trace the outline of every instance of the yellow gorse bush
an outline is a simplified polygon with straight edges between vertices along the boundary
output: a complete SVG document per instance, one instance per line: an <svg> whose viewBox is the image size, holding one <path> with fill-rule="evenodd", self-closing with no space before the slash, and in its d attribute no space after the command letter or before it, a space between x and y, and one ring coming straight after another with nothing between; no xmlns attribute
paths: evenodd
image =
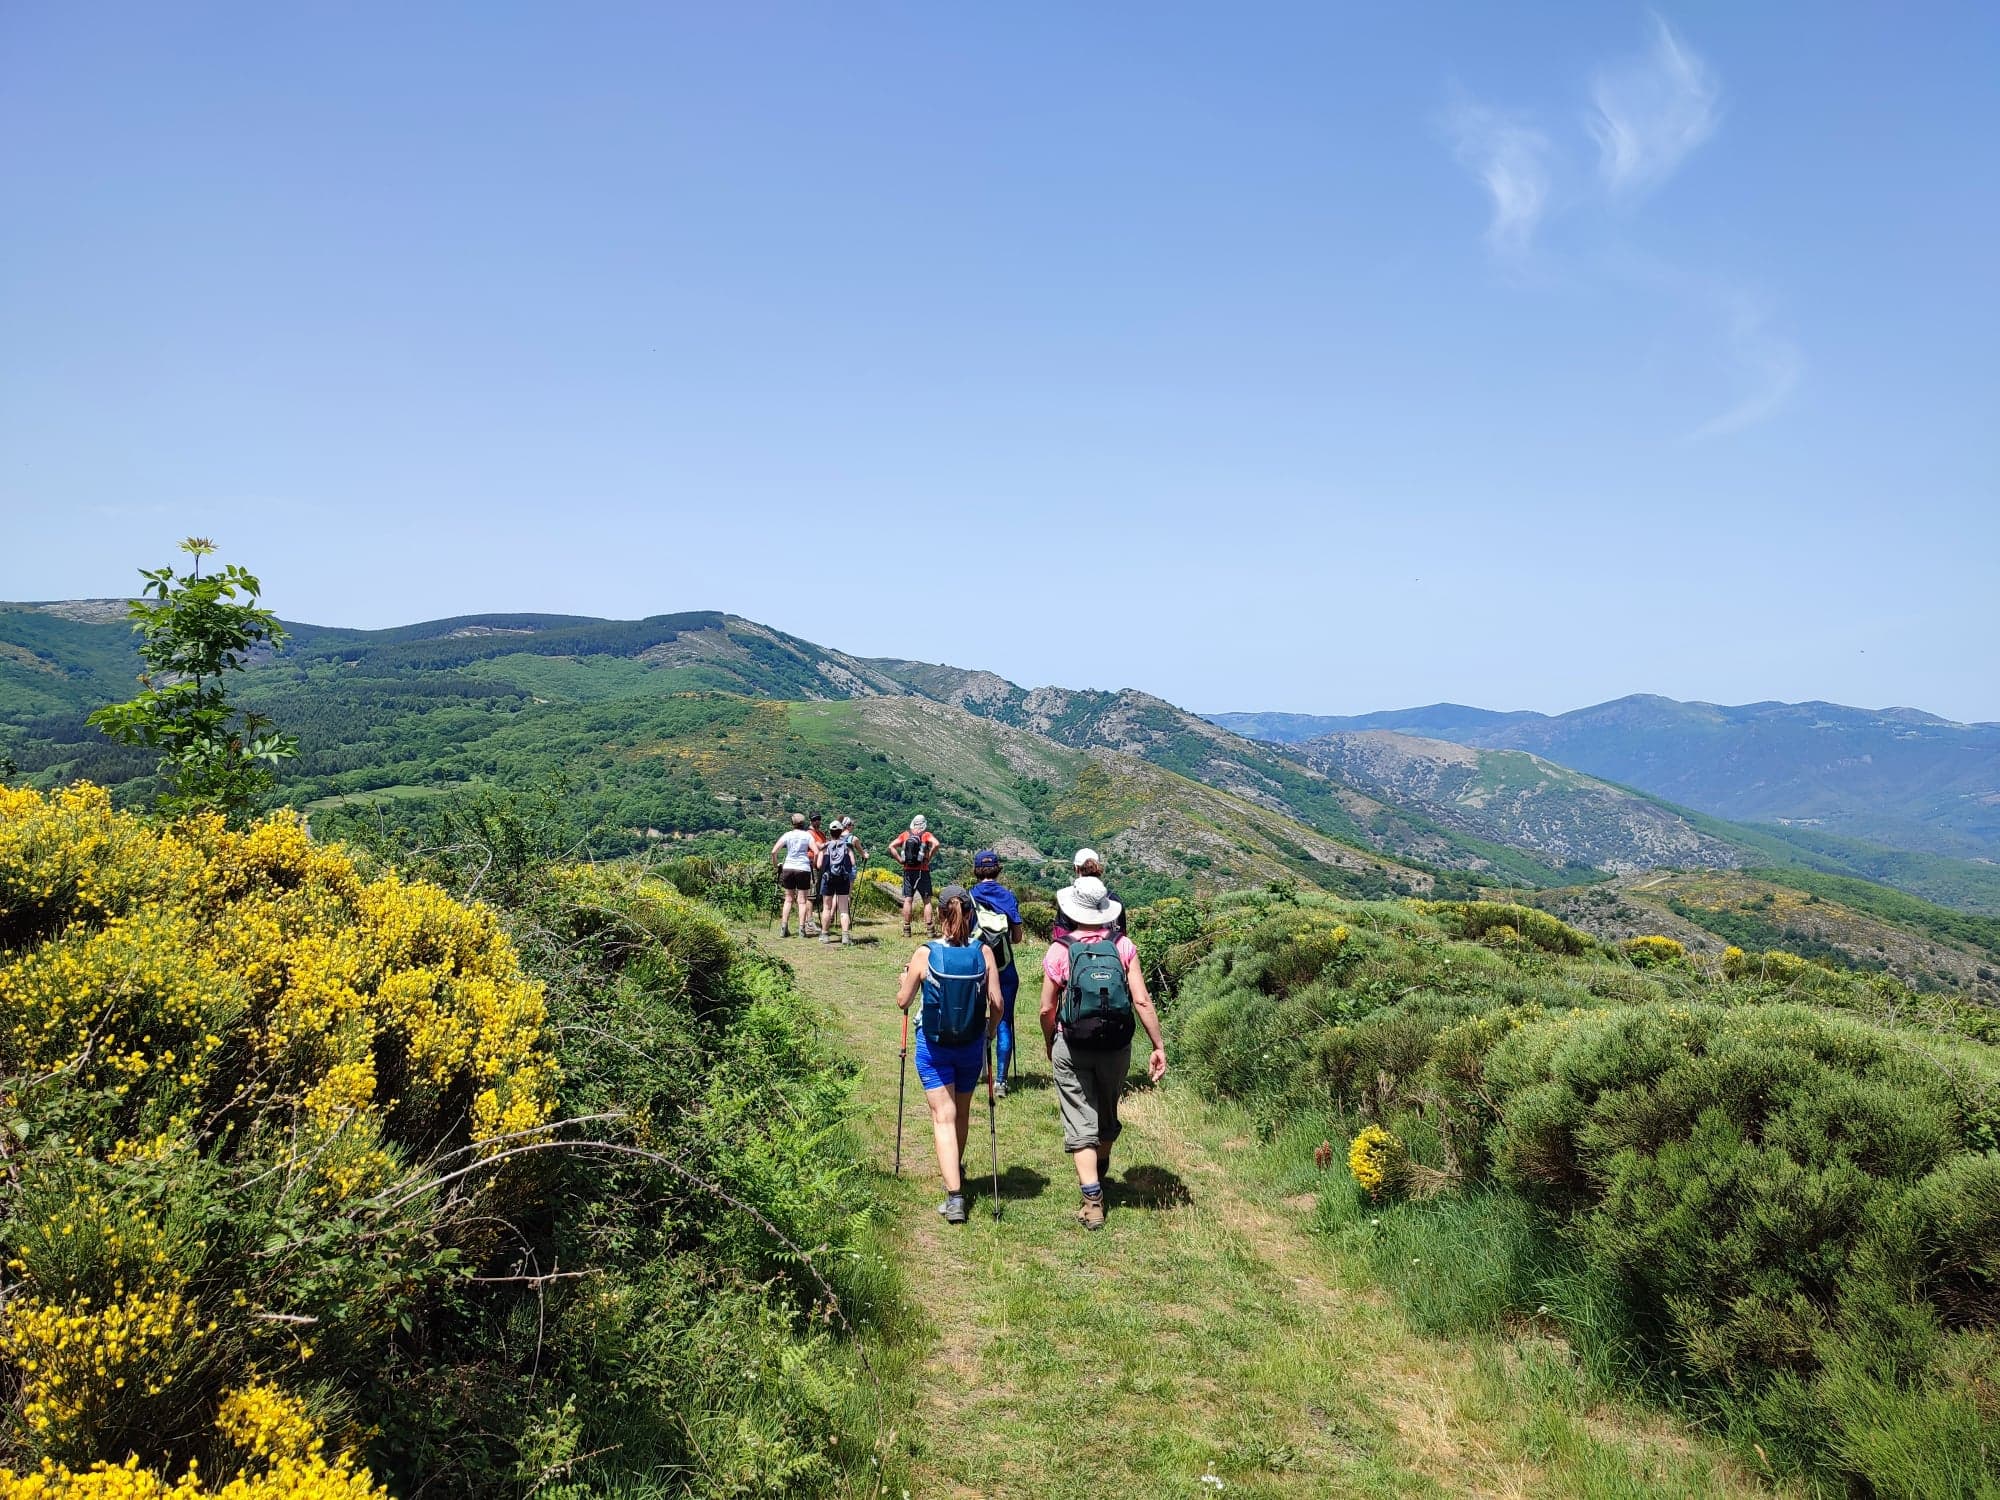
<svg viewBox="0 0 2000 1500"><path fill-rule="evenodd" d="M493 914L424 883L365 878L341 848L314 845L297 818L282 815L238 833L211 816L164 827L112 809L105 791L82 784L46 794L0 787L0 1131L35 1148L10 1151L0 1369L16 1399L0 1453L43 1455L39 1468L0 1471L0 1500L13 1496L360 1496L380 1493L364 1469L323 1457L323 1439L294 1397L247 1372L311 1358L312 1345L281 1315L266 1318L230 1265L211 1265L204 1233L149 1209L146 1182L207 1167L292 1202L292 1224L323 1225L371 1212L434 1151L492 1152L498 1139L545 1124L555 1112L556 1069L543 1044L544 1001ZM246 1467L213 1489L191 1468L169 1482L145 1456L125 1457L166 1410L183 1435L210 1422Z"/></svg>
<svg viewBox="0 0 2000 1500"><path fill-rule="evenodd" d="M1401 1140L1381 1125L1371 1124L1358 1133L1351 1143L1347 1159L1350 1172L1358 1184L1372 1196L1378 1195L1397 1180L1407 1159L1407 1153Z"/></svg>
<svg viewBox="0 0 2000 1500"><path fill-rule="evenodd" d="M1685 960L1687 951L1682 943L1662 935L1642 935L1626 939L1620 946L1622 952L1641 968Z"/></svg>
<svg viewBox="0 0 2000 1500"><path fill-rule="evenodd" d="M404 1090L435 1096L455 1085L469 1086L474 1141L532 1127L549 1118L556 1079L539 1043L544 1011L541 989L521 976L513 948L489 910L460 904L435 887L388 877L366 882L342 850L315 846L297 820L283 816L236 834L211 816L161 830L113 809L104 790L82 784L49 794L0 788L0 899L8 926L31 937L27 947L0 960L0 1006L8 1071L29 1076L67 1072L82 1086L128 1091L151 1079L199 1092L212 1082L220 1050L245 1039L271 1071L251 1086L253 1104L269 1104L293 1087L315 1126L366 1143L379 1123L371 1097L379 1044L393 1036L407 1062ZM388 1159L362 1145L328 1167L345 1169L347 1192L380 1175Z"/></svg>
<svg viewBox="0 0 2000 1500"><path fill-rule="evenodd" d="M46 1459L38 1468L24 1472L0 1468L0 1500L209 1500L382 1500L386 1493L365 1470L345 1456L329 1460L323 1453L324 1440L298 1400L259 1384L230 1393L223 1401L215 1427L248 1460L232 1477L213 1489L205 1483L196 1464L173 1482L144 1466L136 1454L117 1464L102 1461L80 1470Z"/></svg>

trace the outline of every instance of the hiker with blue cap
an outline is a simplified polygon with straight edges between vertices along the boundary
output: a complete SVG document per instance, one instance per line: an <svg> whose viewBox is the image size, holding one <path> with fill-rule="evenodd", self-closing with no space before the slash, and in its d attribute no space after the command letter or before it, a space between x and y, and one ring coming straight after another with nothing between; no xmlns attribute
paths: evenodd
<svg viewBox="0 0 2000 1500"><path fill-rule="evenodd" d="M1020 982L1015 960L1015 947L1025 935L1016 894L1000 882L1001 862L996 850L984 849L975 853L973 870L976 880L969 893L977 909L980 939L992 952L998 973L1003 1008L997 1035L997 1058L994 1095L1005 1098L1014 1048L1015 1004Z"/></svg>

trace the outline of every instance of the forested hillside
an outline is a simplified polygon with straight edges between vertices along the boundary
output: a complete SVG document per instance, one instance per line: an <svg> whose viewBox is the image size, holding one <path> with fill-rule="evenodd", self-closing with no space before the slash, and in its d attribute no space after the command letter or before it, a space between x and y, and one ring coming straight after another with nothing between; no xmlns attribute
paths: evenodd
<svg viewBox="0 0 2000 1500"><path fill-rule="evenodd" d="M1024 689L989 671L847 655L720 612L687 612L628 622L533 614L472 615L377 632L298 624L283 655L257 659L241 684L242 701L300 735L302 754L285 767L279 794L331 829L420 817L424 805L474 787L558 781L590 816L592 848L607 855L691 840L739 853L802 801L878 810L881 828L925 810L953 841L1002 841L1021 858L1056 855L1065 841L1115 840L1125 868L1178 890L1291 878L1349 893L1483 888L1550 889L1656 868L1792 867L1883 880L1949 904L2000 912L2000 867L1878 849L1801 829L1733 824L1674 807L1518 750L1475 751L1387 732L1359 731L1281 747L1253 742L1138 690ZM151 796L151 757L111 743L83 721L93 707L129 693L138 662L115 600L0 608L0 749L32 785L87 776L132 805ZM1407 716L1433 733L1500 734L1525 718L1443 708ZM1073 810L1116 806L1115 826ZM1078 794L1100 783L1118 789L1114 800Z"/></svg>

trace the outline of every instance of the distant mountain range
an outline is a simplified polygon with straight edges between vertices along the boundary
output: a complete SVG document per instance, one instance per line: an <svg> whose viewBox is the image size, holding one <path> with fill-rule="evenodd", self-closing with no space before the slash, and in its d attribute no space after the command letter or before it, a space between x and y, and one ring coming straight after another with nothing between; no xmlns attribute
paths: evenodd
<svg viewBox="0 0 2000 1500"><path fill-rule="evenodd" d="M1217 713L1210 721L1253 738L1303 748L1307 759L1335 754L1341 738L1359 732L1396 731L1481 749L1522 751L1717 817L1962 859L2000 861L2000 723L1959 724L1913 709L1866 710L1819 702L1726 706L1637 695L1555 716L1444 704L1350 717L1263 713Z"/></svg>
<svg viewBox="0 0 2000 1500"><path fill-rule="evenodd" d="M757 838L785 806L847 802L888 812L930 811L966 837L1001 841L1020 858L1056 857L1065 843L1110 842L1123 867L1193 884L1297 878L1360 894L1489 888L1543 890L1656 870L1809 869L1885 882L1967 910L2000 912L2000 868L1807 828L1731 821L1638 776L1597 771L1559 748L1561 719L1442 706L1350 721L1274 715L1197 716L1149 694L1024 687L976 668L852 656L725 613L698 611L626 621L532 614L477 614L376 632L297 624L285 654L258 662L244 679L244 698L302 736L305 753L285 770L284 796L327 817L416 805L469 786L563 776L606 854L664 839ZM83 775L143 796L151 760L110 744L83 722L91 707L130 695L138 662L117 600L0 606L0 748L41 784ZM1654 723L1667 699L1607 705L1636 758L1660 754ZM1826 745L1753 732L1771 779L1810 780L1818 763L1786 761L1786 744ZM1925 715L1894 720L1925 743L1961 732ZM1726 759L1726 735L1713 727L1707 744ZM1514 734L1531 743L1472 744Z"/></svg>

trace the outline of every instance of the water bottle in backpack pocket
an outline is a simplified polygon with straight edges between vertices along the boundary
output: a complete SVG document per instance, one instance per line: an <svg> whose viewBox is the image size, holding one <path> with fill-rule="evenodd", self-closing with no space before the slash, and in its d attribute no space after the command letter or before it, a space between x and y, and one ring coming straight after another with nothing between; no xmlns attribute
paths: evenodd
<svg viewBox="0 0 2000 1500"><path fill-rule="evenodd" d="M1092 941L1073 940L1068 943L1069 975L1057 1017L1071 1046L1087 1050L1114 1050L1129 1044L1134 1034L1135 1021L1129 984L1115 938Z"/></svg>
<svg viewBox="0 0 2000 1500"><path fill-rule="evenodd" d="M928 944L929 972L923 983L922 1028L926 1038L933 1046L956 1047L983 1039L986 1029L986 948L976 941L959 947L937 939Z"/></svg>

